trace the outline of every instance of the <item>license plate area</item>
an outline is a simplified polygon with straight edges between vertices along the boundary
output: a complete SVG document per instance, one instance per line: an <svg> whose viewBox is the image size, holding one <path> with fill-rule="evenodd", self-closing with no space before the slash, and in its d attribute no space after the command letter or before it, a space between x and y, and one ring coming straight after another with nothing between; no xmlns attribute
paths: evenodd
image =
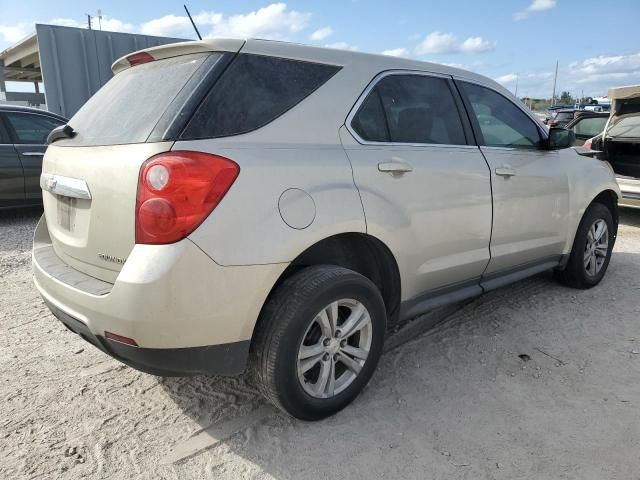
<svg viewBox="0 0 640 480"><path fill-rule="evenodd" d="M75 227L75 216L77 199L72 197L57 195L57 216L58 224L61 228L73 233Z"/></svg>

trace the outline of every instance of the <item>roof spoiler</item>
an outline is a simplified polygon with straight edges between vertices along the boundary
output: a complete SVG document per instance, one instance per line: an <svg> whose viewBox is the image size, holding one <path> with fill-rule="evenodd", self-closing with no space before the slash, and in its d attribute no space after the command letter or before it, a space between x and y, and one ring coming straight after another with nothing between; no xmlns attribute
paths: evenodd
<svg viewBox="0 0 640 480"><path fill-rule="evenodd" d="M131 67L142 62L130 61L131 56L135 59L140 57L142 53L149 55L153 60L157 60L184 55L207 52L229 52L236 53L245 45L245 40L239 39L210 39L212 40L194 41L189 41L167 44L132 52L116 60L111 67L112 72L116 74Z"/></svg>

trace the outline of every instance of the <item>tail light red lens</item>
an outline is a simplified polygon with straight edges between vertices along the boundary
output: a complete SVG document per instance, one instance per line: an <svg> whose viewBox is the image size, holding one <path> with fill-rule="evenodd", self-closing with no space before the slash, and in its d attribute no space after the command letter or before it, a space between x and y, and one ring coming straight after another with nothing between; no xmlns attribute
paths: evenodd
<svg viewBox="0 0 640 480"><path fill-rule="evenodd" d="M232 185L239 174L240 168L235 162L223 157L206 153L190 151L173 151L160 154L150 158L141 167L138 185L136 208L136 244L164 244L173 243L184 238L194 231L216 207Z"/></svg>

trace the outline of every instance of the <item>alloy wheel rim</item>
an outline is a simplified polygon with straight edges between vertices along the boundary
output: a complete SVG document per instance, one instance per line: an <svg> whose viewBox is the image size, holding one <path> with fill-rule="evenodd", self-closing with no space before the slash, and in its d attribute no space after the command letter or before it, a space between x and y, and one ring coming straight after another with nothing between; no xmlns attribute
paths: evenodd
<svg viewBox="0 0 640 480"><path fill-rule="evenodd" d="M592 277L597 275L601 270L607 257L609 246L609 241L608 228L606 222L602 219L598 219L591 226L587 234L587 240L583 256L585 270Z"/></svg>
<svg viewBox="0 0 640 480"><path fill-rule="evenodd" d="M360 373L368 357L371 348L373 331L370 314L362 303L353 299L341 299L331 303L318 312L308 326L298 350L297 363L298 379L305 392L315 398L330 398L337 395L350 386Z"/></svg>

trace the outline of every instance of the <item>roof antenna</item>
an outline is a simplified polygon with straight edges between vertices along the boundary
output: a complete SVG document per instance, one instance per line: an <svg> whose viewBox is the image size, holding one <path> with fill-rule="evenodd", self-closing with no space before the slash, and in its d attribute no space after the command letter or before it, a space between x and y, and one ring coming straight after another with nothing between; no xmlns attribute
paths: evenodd
<svg viewBox="0 0 640 480"><path fill-rule="evenodd" d="M183 4L184 8L199 39L200 40L202 40L202 37L186 5L187 4Z"/></svg>

